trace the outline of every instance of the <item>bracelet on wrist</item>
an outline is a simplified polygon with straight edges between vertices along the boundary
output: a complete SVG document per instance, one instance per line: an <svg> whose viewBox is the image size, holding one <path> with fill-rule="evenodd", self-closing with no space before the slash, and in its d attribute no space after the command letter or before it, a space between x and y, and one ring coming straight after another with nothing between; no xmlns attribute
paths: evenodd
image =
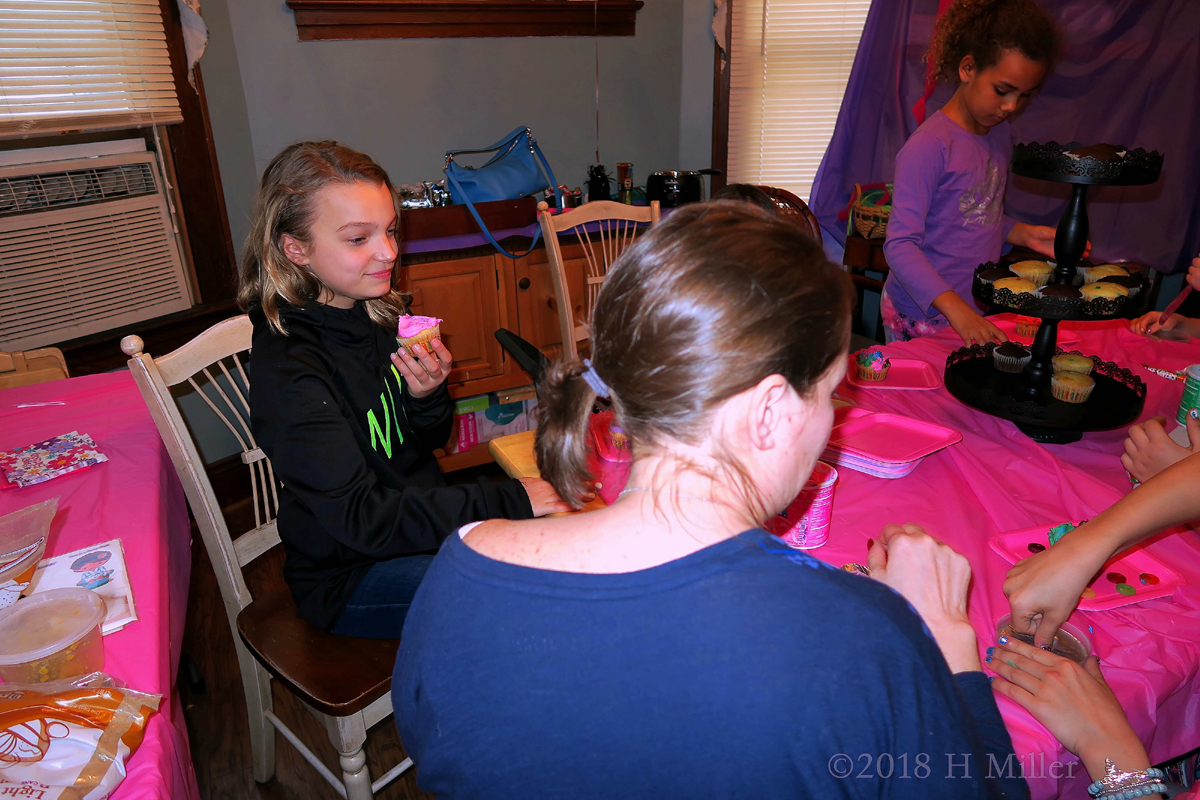
<svg viewBox="0 0 1200 800"><path fill-rule="evenodd" d="M1162 782L1165 776L1162 770L1152 767L1145 770L1125 771L1117 767L1111 759L1105 759L1105 776L1088 786L1088 795L1099 800L1127 800L1166 792L1166 787Z"/></svg>

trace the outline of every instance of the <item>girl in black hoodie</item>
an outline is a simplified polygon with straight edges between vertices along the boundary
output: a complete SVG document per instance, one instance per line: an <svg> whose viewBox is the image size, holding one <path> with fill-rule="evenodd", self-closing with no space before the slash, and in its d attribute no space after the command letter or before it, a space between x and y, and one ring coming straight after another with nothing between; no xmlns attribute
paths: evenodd
<svg viewBox="0 0 1200 800"><path fill-rule="evenodd" d="M278 529L286 551L285 576L303 618L324 629L347 635L398 638L413 595L442 540L462 524L492 518L520 519L570 509L542 479L447 487L431 451L444 445L451 432L452 406L445 382L453 359L439 339L428 350L415 346L415 358L395 345L398 316L408 313L409 297L396 289L398 205L389 176L366 155L331 141L298 143L285 149L268 165L261 180L240 275L239 301L254 323L250 400L253 431L281 481Z"/></svg>

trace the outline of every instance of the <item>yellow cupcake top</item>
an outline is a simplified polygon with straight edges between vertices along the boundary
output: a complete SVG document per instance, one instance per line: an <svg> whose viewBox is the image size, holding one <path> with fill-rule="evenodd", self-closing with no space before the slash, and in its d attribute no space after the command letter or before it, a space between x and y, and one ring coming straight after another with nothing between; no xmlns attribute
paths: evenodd
<svg viewBox="0 0 1200 800"><path fill-rule="evenodd" d="M1108 283L1091 283L1080 286L1080 292L1085 299L1090 300L1104 298L1112 298L1128 296L1129 292L1127 288L1116 284Z"/></svg>
<svg viewBox="0 0 1200 800"><path fill-rule="evenodd" d="M1053 357L1052 364L1055 371L1085 368L1089 369L1094 366L1094 362L1089 358L1085 356L1074 354L1061 354Z"/></svg>
<svg viewBox="0 0 1200 800"><path fill-rule="evenodd" d="M1022 278L1004 278L996 281L993 285L995 289L1007 289L1015 294L1026 293L1032 293L1038 288L1032 281Z"/></svg>
<svg viewBox="0 0 1200 800"><path fill-rule="evenodd" d="M1020 277L1048 275L1053 272L1054 267L1045 261L1030 260L1013 263L1009 268Z"/></svg>
<svg viewBox="0 0 1200 800"><path fill-rule="evenodd" d="M1074 372L1059 372L1054 374L1053 381L1061 385L1076 388L1084 388L1093 386L1095 382L1093 378L1089 376Z"/></svg>
<svg viewBox="0 0 1200 800"><path fill-rule="evenodd" d="M1094 280L1098 280L1105 277L1128 276L1129 274L1128 270L1120 266L1109 264L1105 264L1086 268L1081 270L1085 277Z"/></svg>

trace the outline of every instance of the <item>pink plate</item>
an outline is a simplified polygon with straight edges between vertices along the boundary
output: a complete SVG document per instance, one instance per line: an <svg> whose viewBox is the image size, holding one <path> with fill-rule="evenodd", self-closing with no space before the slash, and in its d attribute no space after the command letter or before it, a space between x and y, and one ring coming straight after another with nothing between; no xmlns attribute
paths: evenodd
<svg viewBox="0 0 1200 800"><path fill-rule="evenodd" d="M846 408L835 411L835 423L831 432L828 446L849 455L891 465L914 461L962 440L961 434L954 430L934 423L894 414Z"/></svg>
<svg viewBox="0 0 1200 800"><path fill-rule="evenodd" d="M891 358L891 365L886 378L881 381L868 381L858 378L853 355L845 380L853 386L862 388L902 390L926 390L940 388L944 385L942 375L927 362L915 359Z"/></svg>
<svg viewBox="0 0 1200 800"><path fill-rule="evenodd" d="M1088 588L1094 592L1094 596L1081 598L1078 608L1084 611L1103 611L1147 600L1171 596L1178 587L1186 584L1186 579L1145 550L1143 545L1134 548L1105 564ZM1044 525L992 537L988 542L993 550L1012 564L1033 554L1030 545L1048 546L1048 533L1052 525ZM1125 594L1118 590L1119 584L1131 588L1133 593Z"/></svg>

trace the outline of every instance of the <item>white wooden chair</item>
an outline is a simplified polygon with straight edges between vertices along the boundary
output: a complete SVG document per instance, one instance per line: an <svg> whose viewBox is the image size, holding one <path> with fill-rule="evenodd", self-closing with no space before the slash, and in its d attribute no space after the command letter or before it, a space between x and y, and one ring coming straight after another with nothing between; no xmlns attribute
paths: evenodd
<svg viewBox="0 0 1200 800"><path fill-rule="evenodd" d="M235 644L249 716L255 781L266 783L275 773L275 730L279 731L344 799L366 800L413 765L408 758L372 784L363 751L368 729L392 714L390 687L398 640L375 640L336 636L298 619L290 592L283 581L252 598L242 573L243 567L281 542L274 521L278 507L277 484L271 463L257 444L250 428L249 382L241 354L250 350L253 324L242 315L217 324L177 350L155 359L144 353L142 339L130 335L120 342L131 372L149 408L179 476L216 574ZM233 539L194 442L169 388L186 382L236 437L251 471L255 527ZM340 758L340 779L273 713L271 677L293 692L324 725Z"/></svg>
<svg viewBox="0 0 1200 800"><path fill-rule="evenodd" d="M69 374L63 353L57 348L44 348L36 350L7 352L0 352L0 389L13 388L68 378Z"/></svg>
<svg viewBox="0 0 1200 800"><path fill-rule="evenodd" d="M578 342L588 339L587 324L590 320L596 297L609 269L627 246L633 242L642 224L656 225L660 218L660 204L655 200L648 206L638 207L610 201L596 201L557 215L549 215L547 203L538 203L540 224L551 268L562 336L564 357L578 359ZM582 247L586 261L582 297L582 322L576 323L575 307L570 298L568 279L559 237L562 232L574 233Z"/></svg>

